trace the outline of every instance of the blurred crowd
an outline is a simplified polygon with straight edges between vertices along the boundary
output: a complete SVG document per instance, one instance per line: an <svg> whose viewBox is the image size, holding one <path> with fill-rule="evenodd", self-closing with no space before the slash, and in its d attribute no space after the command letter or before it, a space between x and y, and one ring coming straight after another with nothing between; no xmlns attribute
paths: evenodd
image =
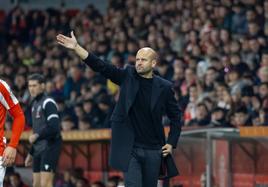
<svg viewBox="0 0 268 187"><path fill-rule="evenodd" d="M74 168L76 169L72 169L64 171L62 175L57 176L55 187L124 187L123 179L119 176L116 175L114 176L109 177L105 183L101 181L98 180L94 181L88 181L83 169L79 168Z"/></svg>
<svg viewBox="0 0 268 187"><path fill-rule="evenodd" d="M6 174L5 174L3 186L6 187L30 187L24 183L20 174L21 173L16 172L13 167L8 167L6 170Z"/></svg>
<svg viewBox="0 0 268 187"><path fill-rule="evenodd" d="M110 128L109 118L118 97L119 91L117 86L85 66L73 52L65 50L55 42L55 38L58 33L69 34L73 29L78 39L79 43L109 63L121 68L135 63L135 54L140 47L150 46L159 53L159 62L155 73L174 83L174 90L180 107L183 112L182 118L184 126L239 127L239 126L268 125L268 50L267 46L268 26L268 0L155 0L109 0L106 14L102 15L94 6L90 5L83 10L67 10L63 7L59 9L35 10L24 11L19 5L4 15L0 21L0 75L10 85L24 107L27 117L27 123L30 127L30 98L27 89L27 76L32 73L41 73L47 77L46 91L57 101L62 121L61 125L63 131L75 129L85 130L95 128ZM10 129L10 122L5 127ZM164 124L169 120L163 119Z"/></svg>
<svg viewBox="0 0 268 187"><path fill-rule="evenodd" d="M54 187L124 187L124 185L122 177L115 175L108 177L108 179L104 182L98 180L94 181L89 181L86 176L85 171L81 168L75 168L67 170L66 170L62 173L57 173ZM19 172L16 172L14 168L12 167L8 167L6 173L4 180L4 187L30 187L24 183L21 176Z"/></svg>

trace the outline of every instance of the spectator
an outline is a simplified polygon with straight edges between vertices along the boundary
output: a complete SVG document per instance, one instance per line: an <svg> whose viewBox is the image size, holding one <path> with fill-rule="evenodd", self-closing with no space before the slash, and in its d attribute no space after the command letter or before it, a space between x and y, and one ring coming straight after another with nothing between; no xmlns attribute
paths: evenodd
<svg viewBox="0 0 268 187"><path fill-rule="evenodd" d="M264 82L259 85L259 89L258 93L259 93L261 99L263 99L267 97L268 97L268 82Z"/></svg>
<svg viewBox="0 0 268 187"><path fill-rule="evenodd" d="M75 185L71 179L72 171L72 169L68 169L70 170L65 170L63 173L63 177L62 179L58 179L56 182L56 187L75 187Z"/></svg>
<svg viewBox="0 0 268 187"><path fill-rule="evenodd" d="M105 187L105 184L103 182L99 181L92 183L90 187Z"/></svg>
<svg viewBox="0 0 268 187"><path fill-rule="evenodd" d="M225 118L226 118L225 115L226 117L226 112L223 108L217 107L213 109L211 115L211 121L210 125L214 127L229 127L229 126Z"/></svg>
<svg viewBox="0 0 268 187"><path fill-rule="evenodd" d="M21 178L20 174L15 172L16 173L13 173L9 176L10 180L11 187L27 187L29 186L25 185L21 179Z"/></svg>
<svg viewBox="0 0 268 187"><path fill-rule="evenodd" d="M0 56L0 73L12 87L21 102L26 104L30 103L25 81L26 75L30 73L43 73L49 81L48 88L51 95L61 106L61 116L71 115L72 120L78 126L78 119L89 113L92 120L92 126L99 125L103 114L98 108L101 95L111 94L110 100L118 100L118 88L95 73L87 67L83 73L80 66L79 58L68 52L59 50L59 47L54 45L54 39L57 32L64 33L69 33L69 29L76 28L78 39L86 48L119 67L134 64L135 60L135 54L138 48L149 46L157 50L160 54L159 74L173 81L178 99L182 109L186 108L185 126L189 121L189 107L193 102L189 93L191 85L197 84L198 102L204 102L205 97L210 97L214 103L226 111L226 123L232 123L228 116L233 108L238 106L242 101L241 90L249 81L255 95L259 95L262 103L266 93L265 85L268 80L267 66L268 66L267 44L266 37L268 32L267 21L267 2L258 2L254 4L242 1L220 1L214 4L207 1L182 1L175 6L173 1L164 0L149 5L147 1L140 3L130 3L126 0L119 3L109 2L106 15L101 15L93 6L89 6L70 17L66 12L57 9L25 11L22 7L18 6L9 11L3 23L0 42L2 49L6 49ZM90 99L94 99L93 111L89 112L91 107L78 106L76 105ZM248 107L248 111L254 111L254 117L259 114L261 107L252 104ZM217 84L227 84L222 93L219 93ZM27 123L30 123L30 116L27 116ZM109 111L113 106L112 101L109 106ZM207 109L211 112L213 107ZM5 38L2 33L7 33ZM25 111L31 111L27 107ZM135 14L138 10L140 14Z"/></svg>
<svg viewBox="0 0 268 187"><path fill-rule="evenodd" d="M78 129L82 131L89 130L91 127L90 119L87 117L86 116L82 117L80 120L79 118L78 125Z"/></svg>
<svg viewBox="0 0 268 187"><path fill-rule="evenodd" d="M83 178L78 178L76 182L75 187L88 187L89 186L88 181L88 180L82 177Z"/></svg>
<svg viewBox="0 0 268 187"><path fill-rule="evenodd" d="M189 123L190 126L194 125L201 126L205 126L209 125L210 121L210 118L207 107L204 103L199 103L198 105L197 103L196 114L196 118L192 119Z"/></svg>
<svg viewBox="0 0 268 187"><path fill-rule="evenodd" d="M250 126L252 125L252 120L250 116L247 111L247 108L243 106L242 106L238 108L237 108L235 112L235 127Z"/></svg>
<svg viewBox="0 0 268 187"><path fill-rule="evenodd" d="M98 122L94 125L97 125L93 128L108 128L110 127L110 123L109 123L113 108L111 107L112 103L110 96L106 95L102 95L99 99L98 104L97 116L99 116Z"/></svg>
<svg viewBox="0 0 268 187"><path fill-rule="evenodd" d="M185 125L188 125L188 123L191 119L195 119L196 118L196 114L198 99L198 94L197 85L193 84L195 85L191 85L189 89L190 90L189 93L189 101L190 101L187 106L185 111L184 114Z"/></svg>
<svg viewBox="0 0 268 187"><path fill-rule="evenodd" d="M65 116L64 118L63 116L61 123L61 127L62 131L69 131L73 129L74 129L75 125L71 117L69 116Z"/></svg>
<svg viewBox="0 0 268 187"><path fill-rule="evenodd" d="M64 94L65 98L69 99L70 98L71 100L75 100L76 97L80 95L81 86L85 81L85 80L79 67L77 66L72 66L70 70L70 75L67 79L64 86Z"/></svg>

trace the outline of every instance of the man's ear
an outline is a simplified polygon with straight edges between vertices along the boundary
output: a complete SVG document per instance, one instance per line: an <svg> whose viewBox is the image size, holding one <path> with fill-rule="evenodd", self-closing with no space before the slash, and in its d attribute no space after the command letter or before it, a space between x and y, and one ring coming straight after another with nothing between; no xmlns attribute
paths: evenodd
<svg viewBox="0 0 268 187"><path fill-rule="evenodd" d="M155 60L152 60L152 67L154 68L157 64L157 60L153 59Z"/></svg>
<svg viewBox="0 0 268 187"><path fill-rule="evenodd" d="M46 87L46 84L44 83L42 83L41 86L44 91Z"/></svg>

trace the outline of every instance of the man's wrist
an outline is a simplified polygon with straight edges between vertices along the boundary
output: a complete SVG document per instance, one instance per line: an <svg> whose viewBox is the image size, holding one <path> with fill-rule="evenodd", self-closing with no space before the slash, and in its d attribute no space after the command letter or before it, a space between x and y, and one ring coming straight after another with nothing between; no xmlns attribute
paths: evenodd
<svg viewBox="0 0 268 187"><path fill-rule="evenodd" d="M74 49L73 50L78 54L82 53L81 52L81 48L83 47L80 46L78 42L74 45Z"/></svg>
<svg viewBox="0 0 268 187"><path fill-rule="evenodd" d="M85 60L88 56L89 55L88 51L85 50L87 49L85 49L78 44L74 47L74 52L83 60Z"/></svg>
<svg viewBox="0 0 268 187"><path fill-rule="evenodd" d="M79 45L77 41L74 46L73 50L76 51L78 50L78 47Z"/></svg>

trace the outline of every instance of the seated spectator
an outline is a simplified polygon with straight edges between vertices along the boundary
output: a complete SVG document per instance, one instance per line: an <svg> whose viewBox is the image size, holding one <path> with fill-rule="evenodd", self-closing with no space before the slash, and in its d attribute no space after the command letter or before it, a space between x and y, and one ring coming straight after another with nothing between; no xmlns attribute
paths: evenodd
<svg viewBox="0 0 268 187"><path fill-rule="evenodd" d="M75 115L73 111L73 108L68 106L65 104L65 100L63 98L59 98L57 99L56 100L57 105L58 109L58 112L61 119L65 116L67 116L65 115L72 117L70 118L75 119Z"/></svg>
<svg viewBox="0 0 268 187"><path fill-rule="evenodd" d="M76 182L75 187L88 187L89 185L89 184L88 180L82 177L83 178L78 178Z"/></svg>
<svg viewBox="0 0 268 187"><path fill-rule="evenodd" d="M103 86L107 83L102 81L104 80L98 77L94 78L96 79L93 79L91 87L91 91L93 96L93 98L97 98L98 96L98 95L102 94L106 94L107 92L106 88Z"/></svg>
<svg viewBox="0 0 268 187"><path fill-rule="evenodd" d="M246 107L244 106L240 106L240 107L236 109L234 114L235 122L234 120L235 124L234 124L238 129L238 127L247 126L252 126L252 120L248 112Z"/></svg>
<svg viewBox="0 0 268 187"><path fill-rule="evenodd" d="M228 89L228 85L227 85L224 83L217 83L216 86L216 100L217 98L216 102L217 102L216 104L217 106L228 110L231 109L232 101L232 99Z"/></svg>
<svg viewBox="0 0 268 187"><path fill-rule="evenodd" d="M246 73L250 71L250 70L247 64L242 62L241 59L240 55L237 51L236 53L232 53L230 56L230 59L231 67L237 69L240 75L242 76Z"/></svg>
<svg viewBox="0 0 268 187"><path fill-rule="evenodd" d="M268 108L264 108L260 110L259 115L260 125L267 126L268 126Z"/></svg>
<svg viewBox="0 0 268 187"><path fill-rule="evenodd" d="M258 96L260 95L253 95L251 98L252 107L251 110L251 115L254 116L258 115L260 110L262 106L262 101L260 97Z"/></svg>
<svg viewBox="0 0 268 187"><path fill-rule="evenodd" d="M197 103L196 114L196 118L192 119L189 123L190 126L194 125L201 126L206 126L210 124L210 118L207 107L204 103L199 103L198 105Z"/></svg>
<svg viewBox="0 0 268 187"><path fill-rule="evenodd" d="M241 103L243 103L243 105L247 107L248 112L251 114L254 112L253 105L252 98L254 94L253 87L250 85L244 85L246 86L242 87L241 92Z"/></svg>
<svg viewBox="0 0 268 187"><path fill-rule="evenodd" d="M83 104L79 102L80 103L76 103L76 105L74 107L74 111L76 119L75 123L77 124L79 119L81 119L85 114L83 108Z"/></svg>
<svg viewBox="0 0 268 187"><path fill-rule="evenodd" d="M56 183L56 187L75 187L75 185L71 179L72 169L68 169L70 170L65 170L63 173L63 177L58 179L57 179Z"/></svg>
<svg viewBox="0 0 268 187"><path fill-rule="evenodd" d="M261 58L261 66L268 66L268 50L264 50L262 53Z"/></svg>
<svg viewBox="0 0 268 187"><path fill-rule="evenodd" d="M213 67L209 67L206 71L204 78L204 92L210 93L211 92L214 90L214 84L216 80L218 75L217 70Z"/></svg>
<svg viewBox="0 0 268 187"><path fill-rule="evenodd" d="M268 66L264 66L260 68L259 68L258 72L258 76L260 80L261 83L268 82Z"/></svg>
<svg viewBox="0 0 268 187"><path fill-rule="evenodd" d="M92 122L94 122L94 118L98 117L96 115L96 110L95 101L94 103L93 99L87 99L83 101L83 109L86 116L90 119L91 119Z"/></svg>
<svg viewBox="0 0 268 187"><path fill-rule="evenodd" d="M86 81L82 74L82 70L77 66L72 66L70 70L70 75L67 79L64 86L64 95L66 99L70 99L72 100L76 97L80 95L80 92L82 84Z"/></svg>
<svg viewBox="0 0 268 187"><path fill-rule="evenodd" d="M211 120L210 125L214 127L230 127L230 126L226 120L225 117L226 119L225 115L226 117L226 112L223 108L218 107L214 108L211 112Z"/></svg>
<svg viewBox="0 0 268 187"><path fill-rule="evenodd" d="M259 93L261 99L263 99L267 97L268 97L268 82L264 82L260 84L258 89L259 89L258 93Z"/></svg>
<svg viewBox="0 0 268 187"><path fill-rule="evenodd" d="M235 67L231 67L229 70L228 74L226 76L227 81L228 85L230 88L230 92L232 96L237 96L240 92L241 94L241 90L244 85L245 85L245 81L243 80L239 70Z"/></svg>
<svg viewBox="0 0 268 187"><path fill-rule="evenodd" d="M63 74L58 74L54 77L53 81L55 84L55 88L52 93L53 97L56 99L64 98L64 86L66 79L65 75Z"/></svg>
<svg viewBox="0 0 268 187"><path fill-rule="evenodd" d="M93 125L96 125L92 128L109 128L110 126L110 119L112 112L113 108L112 107L112 101L110 97L111 96L106 95L102 95L99 99L98 104L98 109L96 114L98 117L98 122Z"/></svg>
<svg viewBox="0 0 268 187"><path fill-rule="evenodd" d="M191 119L195 119L196 118L196 114L198 99L198 91L197 86L198 85L194 84L189 87L189 103L187 105L186 109L184 113L184 117L185 125L189 125L188 124Z"/></svg>
<svg viewBox="0 0 268 187"><path fill-rule="evenodd" d="M259 113L253 116L252 115L252 120L253 126L257 126L262 125L261 122L261 118L260 120L261 116L261 110Z"/></svg>
<svg viewBox="0 0 268 187"><path fill-rule="evenodd" d="M105 187L105 184L103 182L99 181L92 183L90 187Z"/></svg>
<svg viewBox="0 0 268 187"><path fill-rule="evenodd" d="M61 121L61 125L62 131L69 131L75 128L75 125L72 118L69 116L64 116Z"/></svg>
<svg viewBox="0 0 268 187"><path fill-rule="evenodd" d="M78 130L85 131L85 130L89 130L91 127L91 125L90 118L89 118L86 116L82 117L80 120L79 118L78 125Z"/></svg>
<svg viewBox="0 0 268 187"><path fill-rule="evenodd" d="M88 186L87 181L83 176L83 169L81 168L74 168L64 171L63 176L63 181L61 182L59 182L59 186L57 187L84 187ZM86 185L83 184L86 183Z"/></svg>
<svg viewBox="0 0 268 187"><path fill-rule="evenodd" d="M120 181L122 180L120 176L111 176L113 177L109 177L107 182L106 187L117 187Z"/></svg>
<svg viewBox="0 0 268 187"><path fill-rule="evenodd" d="M10 174L9 178L11 186L10 184L10 187L27 187L29 186L25 185L21 179L21 177L19 173L15 172L15 173Z"/></svg>
<svg viewBox="0 0 268 187"><path fill-rule="evenodd" d="M211 3L207 1L182 1L175 7L173 1L164 0L157 2L150 7L147 1L140 3L128 3L128 1L109 1L107 15L102 15L92 6L87 7L83 12L79 10L71 16L67 13L56 9L50 10L38 10L24 11L22 7L18 6L7 12L7 16L2 19L5 26L0 33L0 46L3 51L0 55L0 73L13 88L19 100L28 105L30 101L25 82L27 73L42 72L50 82L46 85L52 97L58 101L61 117L68 115L72 117L76 127L84 115L90 115L92 127L100 128L107 127L107 109L112 110L113 102L99 104L101 95L111 94L110 100L116 101L119 95L118 88L112 82L101 77L89 68L83 72L78 58L54 45L55 32L67 33L70 28L76 28L78 39L88 49L114 65L121 68L135 63L135 54L138 48L149 46L159 51L161 61L157 69L160 75L173 81L178 104L185 112L184 117L186 126L190 120L196 119L197 103L201 102L206 104L209 112L216 106L224 109L227 123L234 124L232 110L239 107L241 102L247 103L247 109L257 122L260 115L263 120L263 104L268 94L268 55L267 48L268 24L265 23L267 3L261 1L254 4L242 1L219 1ZM249 84L253 91L253 95L249 97L244 94L243 87ZM31 118L28 114L27 123L31 124ZM30 113L30 107L25 109L26 113ZM84 17L82 25L80 21L80 17ZM141 14L134 14L137 9ZM196 88L190 86L197 83ZM95 101L91 105L91 99ZM6 127L10 128L8 122ZM211 102L205 99L210 98ZM121 17L117 15L126 15Z"/></svg>

